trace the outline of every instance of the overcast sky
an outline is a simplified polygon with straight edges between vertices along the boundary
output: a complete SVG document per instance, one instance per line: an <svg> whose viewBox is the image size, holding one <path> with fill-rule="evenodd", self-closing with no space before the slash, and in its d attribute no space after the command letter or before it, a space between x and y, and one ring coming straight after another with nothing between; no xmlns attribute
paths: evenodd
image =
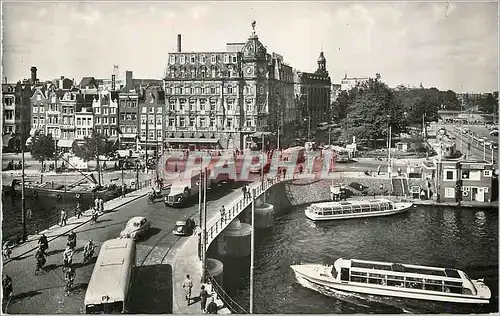
<svg viewBox="0 0 500 316"><path fill-rule="evenodd" d="M401 84L418 86L421 82L426 87L434 86L443 90L450 89L460 92L484 92L498 90L498 3L439 3L309 2L201 2L115 2L3 3L3 75L10 83L28 77L31 65L38 67L38 77L45 80L63 76L74 78L79 82L82 76L110 77L114 64L118 64L121 72L132 69L135 78L162 78L169 52L175 51L177 32L183 35L182 51L224 51L226 42L244 42L250 36L252 19L257 21L256 30L262 43L268 48L268 52L275 52L284 56L285 62L302 71L314 71L319 53L323 48L332 82L340 82L346 72L349 77L375 76L377 71L390 86Z"/></svg>

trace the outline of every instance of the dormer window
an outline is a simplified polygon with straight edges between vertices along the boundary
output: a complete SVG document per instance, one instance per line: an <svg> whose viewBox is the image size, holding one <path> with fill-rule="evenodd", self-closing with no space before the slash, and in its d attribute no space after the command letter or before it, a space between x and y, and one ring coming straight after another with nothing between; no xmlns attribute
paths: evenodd
<svg viewBox="0 0 500 316"><path fill-rule="evenodd" d="M190 58L190 63L193 64L195 63L195 55L191 55Z"/></svg>
<svg viewBox="0 0 500 316"><path fill-rule="evenodd" d="M226 63L226 64L230 62L229 55L225 54L227 55L224 55L224 63Z"/></svg>
<svg viewBox="0 0 500 316"><path fill-rule="evenodd" d="M214 64L217 62L217 56L215 55L211 55L211 63Z"/></svg>
<svg viewBox="0 0 500 316"><path fill-rule="evenodd" d="M169 59L170 64L175 64L175 55L171 55L170 54Z"/></svg>
<svg viewBox="0 0 500 316"><path fill-rule="evenodd" d="M185 64L185 55L180 55L180 64Z"/></svg>
<svg viewBox="0 0 500 316"><path fill-rule="evenodd" d="M203 53L200 57L200 63L204 64L206 61L206 57Z"/></svg>

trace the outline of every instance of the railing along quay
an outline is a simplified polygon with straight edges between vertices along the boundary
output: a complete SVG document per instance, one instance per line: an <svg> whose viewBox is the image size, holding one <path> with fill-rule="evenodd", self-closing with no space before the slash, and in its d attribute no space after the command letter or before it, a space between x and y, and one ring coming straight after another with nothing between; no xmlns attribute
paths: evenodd
<svg viewBox="0 0 500 316"><path fill-rule="evenodd" d="M235 218L245 209L252 203L252 198L246 198L242 195L239 199L234 201L227 205L226 212L224 218L219 216L207 223L207 230L206 232L207 248L215 239L232 221ZM259 197L275 184L281 182L281 176L276 178L269 178L262 181L255 182L250 185L250 189L254 192L253 196L256 200Z"/></svg>

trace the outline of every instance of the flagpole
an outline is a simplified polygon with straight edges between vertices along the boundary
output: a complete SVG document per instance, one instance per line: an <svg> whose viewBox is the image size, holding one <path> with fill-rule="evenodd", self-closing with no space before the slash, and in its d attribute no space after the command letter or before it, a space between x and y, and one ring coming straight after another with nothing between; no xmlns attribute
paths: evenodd
<svg viewBox="0 0 500 316"><path fill-rule="evenodd" d="M255 238L255 192L253 189L252 193L251 222L251 247L250 270L250 314L253 314L254 308L253 309L254 291L254 266Z"/></svg>

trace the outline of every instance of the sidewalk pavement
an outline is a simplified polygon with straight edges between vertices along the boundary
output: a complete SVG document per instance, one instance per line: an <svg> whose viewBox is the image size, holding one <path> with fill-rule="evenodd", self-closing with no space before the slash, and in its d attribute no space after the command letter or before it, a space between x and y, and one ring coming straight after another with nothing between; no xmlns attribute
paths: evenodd
<svg viewBox="0 0 500 316"><path fill-rule="evenodd" d="M202 263L198 256L198 233L194 233L179 248L176 252L172 263L173 271L173 314L200 314L200 305L196 303L187 304L182 287L186 274L189 274L193 283L192 297L197 297L201 287L200 280L201 282ZM224 205L227 212L243 198L243 194L241 190L236 190L216 201L215 206L214 204L207 206L207 226L216 221L220 218L220 214L219 210L221 205ZM261 186L261 181L255 181L248 186L252 189ZM231 312L226 307L218 311L219 314L227 314ZM216 302L219 308L224 304L218 298L214 292L214 297L216 297ZM208 292L211 293L211 285L204 284ZM228 225L232 220L232 218L227 220Z"/></svg>
<svg viewBox="0 0 500 316"><path fill-rule="evenodd" d="M79 227L90 221L92 212L92 209L88 209L82 213L83 216L78 220L75 215L67 220L67 225L63 226L55 225L47 229L40 232L36 235L32 235L28 236L27 241L19 245L13 247L11 257L10 259L4 260L3 264L6 265L11 262L16 260L16 258L21 257L32 252L38 248L38 239L40 235L45 234L49 240L49 243L59 237L64 236L70 231ZM152 190L149 188L145 188L143 189L134 191L128 194L124 197L119 197L104 203L104 214L119 208L148 194Z"/></svg>

